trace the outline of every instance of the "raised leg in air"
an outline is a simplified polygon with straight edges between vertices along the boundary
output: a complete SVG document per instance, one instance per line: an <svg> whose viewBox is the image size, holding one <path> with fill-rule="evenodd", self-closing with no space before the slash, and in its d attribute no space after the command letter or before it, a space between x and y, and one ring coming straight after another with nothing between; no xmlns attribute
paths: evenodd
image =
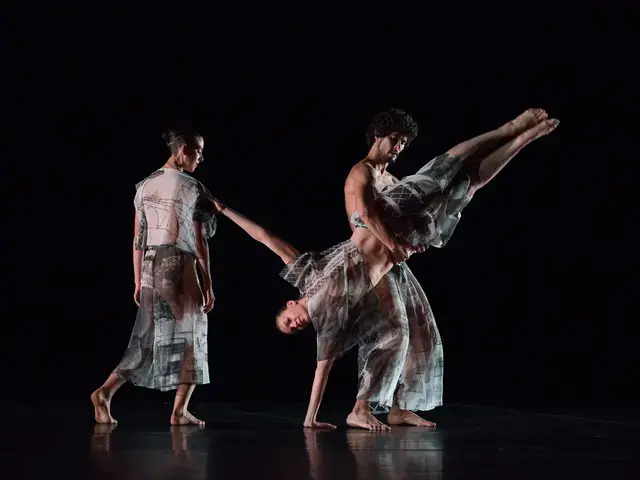
<svg viewBox="0 0 640 480"><path fill-rule="evenodd" d="M496 129L460 143L446 152L467 161L470 157L484 156L506 141L518 135L547 118L547 113L542 109L528 109L517 117Z"/></svg>
<svg viewBox="0 0 640 480"><path fill-rule="evenodd" d="M509 142L478 162L477 170L472 175L472 193L485 185L495 177L506 164L526 146L535 140L552 132L559 124L558 119L549 119L541 122L525 131Z"/></svg>

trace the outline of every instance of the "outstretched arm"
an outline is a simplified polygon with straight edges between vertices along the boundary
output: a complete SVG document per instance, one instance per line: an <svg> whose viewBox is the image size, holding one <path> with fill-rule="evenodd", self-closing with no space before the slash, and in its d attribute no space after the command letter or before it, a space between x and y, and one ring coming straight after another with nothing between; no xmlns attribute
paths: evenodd
<svg viewBox="0 0 640 480"><path fill-rule="evenodd" d="M316 418L325 389L327 384L328 378L334 359L332 358L326 360L318 361L313 383L310 401L304 423L304 427L311 428L336 428L335 426L330 424L316 421Z"/></svg>
<svg viewBox="0 0 640 480"><path fill-rule="evenodd" d="M300 254L298 251L286 242L243 215L222 204L216 198L215 203L218 212L225 216L235 223L254 239L259 242L262 243L279 256L286 265Z"/></svg>

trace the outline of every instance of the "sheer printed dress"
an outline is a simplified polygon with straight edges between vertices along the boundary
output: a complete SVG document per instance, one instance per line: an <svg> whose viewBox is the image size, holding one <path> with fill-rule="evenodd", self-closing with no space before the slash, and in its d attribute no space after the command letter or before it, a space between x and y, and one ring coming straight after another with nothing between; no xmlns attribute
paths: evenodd
<svg viewBox="0 0 640 480"><path fill-rule="evenodd" d="M369 401L375 414L386 412L393 405L409 411L426 411L442 405L444 360L442 342L430 304L420 284L405 262L393 267L376 286L376 293L380 302L381 313L379 327L370 335L359 341L358 358L359 386L357 399ZM372 170L375 201L379 203L383 191L390 190L400 182L391 175L382 175L367 163Z"/></svg>
<svg viewBox="0 0 640 480"><path fill-rule="evenodd" d="M203 297L196 270L195 222L200 222L204 237L209 240L216 232L215 206L211 195L201 182L186 174L174 169L164 168L158 170L136 185L134 204L139 218L139 233L135 241L135 248L143 251L140 305L127 349L114 372L135 385L164 391L175 389L183 383L209 384L207 338L207 314L203 313Z"/></svg>

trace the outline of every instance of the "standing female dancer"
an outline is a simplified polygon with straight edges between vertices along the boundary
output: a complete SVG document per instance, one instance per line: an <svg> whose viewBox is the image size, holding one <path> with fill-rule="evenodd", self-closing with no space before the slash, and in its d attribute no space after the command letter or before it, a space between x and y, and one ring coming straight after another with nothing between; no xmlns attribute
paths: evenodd
<svg viewBox="0 0 640 480"><path fill-rule="evenodd" d="M120 362L101 387L91 394L96 423L117 423L110 413L110 402L115 392L127 381L135 385L164 391L177 389L170 421L172 425L205 424L188 411L189 401L196 384L209 384L207 356L207 315L214 303L209 262L208 240L214 235L216 227L215 207L213 198L203 184L186 173L192 173L203 160L204 140L199 134L188 131L170 131L162 135L172 155L163 166L136 185L133 257L135 283L134 300L139 308L127 350ZM197 262L203 280L204 302L196 271Z"/></svg>

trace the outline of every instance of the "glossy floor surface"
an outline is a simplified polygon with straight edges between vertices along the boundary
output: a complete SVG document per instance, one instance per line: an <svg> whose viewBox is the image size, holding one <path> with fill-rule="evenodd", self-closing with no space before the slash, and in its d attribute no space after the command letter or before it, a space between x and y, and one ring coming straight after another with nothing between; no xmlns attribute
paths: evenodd
<svg viewBox="0 0 640 480"><path fill-rule="evenodd" d="M437 429L397 427L388 432L374 433L347 428L344 424L346 410L333 407L323 412L322 419L340 424L336 431L306 430L300 424L305 405L282 405L198 404L193 411L208 422L206 428L167 426L169 405L119 405L113 410L119 421L118 427L94 425L87 406L48 410L40 407L3 405L0 439L0 465L3 479L45 478L54 475L66 478L107 479L323 479L531 479L567 478L588 479L640 478L640 421L632 415L608 410L608 415L539 413L464 405L447 405L427 417L439 423Z"/></svg>

